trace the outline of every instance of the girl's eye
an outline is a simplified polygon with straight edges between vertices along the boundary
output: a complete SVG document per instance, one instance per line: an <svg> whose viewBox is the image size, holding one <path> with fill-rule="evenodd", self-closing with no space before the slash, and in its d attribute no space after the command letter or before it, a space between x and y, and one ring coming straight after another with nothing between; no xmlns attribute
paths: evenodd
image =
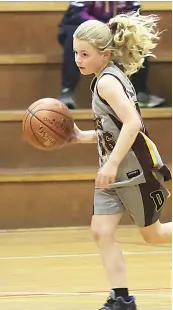
<svg viewBox="0 0 173 310"><path fill-rule="evenodd" d="M89 55L86 53L81 53L80 55L84 57L87 57ZM78 52L73 50L74 54L77 55L78 53Z"/></svg>

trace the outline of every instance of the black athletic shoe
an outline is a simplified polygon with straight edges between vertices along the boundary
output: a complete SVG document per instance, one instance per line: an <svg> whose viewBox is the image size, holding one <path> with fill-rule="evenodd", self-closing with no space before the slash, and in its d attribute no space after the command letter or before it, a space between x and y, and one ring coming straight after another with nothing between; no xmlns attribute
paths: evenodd
<svg viewBox="0 0 173 310"><path fill-rule="evenodd" d="M76 107L73 97L73 93L70 89L66 88L64 89L62 89L60 97L58 99L64 103L69 109L76 109Z"/></svg>
<svg viewBox="0 0 173 310"><path fill-rule="evenodd" d="M137 307L135 303L135 299L134 296L130 296L128 297L128 301L123 298L124 297L119 297L115 298L115 294L114 291L111 291L110 294L110 296L107 301L102 308L98 309L101 310L137 310Z"/></svg>

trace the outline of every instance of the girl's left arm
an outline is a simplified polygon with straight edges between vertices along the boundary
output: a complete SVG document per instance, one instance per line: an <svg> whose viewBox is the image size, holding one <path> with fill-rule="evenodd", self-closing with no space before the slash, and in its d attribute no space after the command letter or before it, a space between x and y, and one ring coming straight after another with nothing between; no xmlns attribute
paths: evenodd
<svg viewBox="0 0 173 310"><path fill-rule="evenodd" d="M125 92L121 83L114 77L110 75L105 75L98 81L98 90L99 94L110 106L114 111L123 124L122 128L119 135L117 142L112 152L109 157L108 161L113 163L114 165L118 166L126 155L133 144L142 126L140 118L135 108L135 104L129 100Z"/></svg>

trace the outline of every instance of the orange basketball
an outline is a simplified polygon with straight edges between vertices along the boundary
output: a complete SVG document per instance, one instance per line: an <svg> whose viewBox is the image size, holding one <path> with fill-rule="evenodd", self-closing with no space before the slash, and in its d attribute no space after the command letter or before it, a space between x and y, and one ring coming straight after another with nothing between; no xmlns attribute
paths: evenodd
<svg viewBox="0 0 173 310"><path fill-rule="evenodd" d="M45 150L54 150L63 146L68 143L71 136L73 132L74 126L74 122L71 114L67 106L58 100L53 98L44 98L40 99L29 106L24 115L22 125L23 132L26 139L31 145L38 149Z"/></svg>

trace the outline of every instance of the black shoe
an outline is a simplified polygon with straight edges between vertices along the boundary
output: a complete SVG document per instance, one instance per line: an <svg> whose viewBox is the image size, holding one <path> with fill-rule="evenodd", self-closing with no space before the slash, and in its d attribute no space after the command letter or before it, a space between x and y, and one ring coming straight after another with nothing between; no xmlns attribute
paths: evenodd
<svg viewBox="0 0 173 310"><path fill-rule="evenodd" d="M64 103L69 109L76 109L75 103L73 97L73 93L69 88L65 88L63 89L62 89L60 97L58 99Z"/></svg>
<svg viewBox="0 0 173 310"><path fill-rule="evenodd" d="M111 291L110 294L110 296L107 301L101 309L98 310L137 310L137 307L135 303L135 299L134 296L130 296L128 297L128 301L121 297L114 298L115 296L114 291Z"/></svg>
<svg viewBox="0 0 173 310"><path fill-rule="evenodd" d="M137 97L138 103L140 108L153 108L157 107L162 106L165 101L165 99L160 97L147 94L148 93L139 92L138 94L137 92Z"/></svg>

